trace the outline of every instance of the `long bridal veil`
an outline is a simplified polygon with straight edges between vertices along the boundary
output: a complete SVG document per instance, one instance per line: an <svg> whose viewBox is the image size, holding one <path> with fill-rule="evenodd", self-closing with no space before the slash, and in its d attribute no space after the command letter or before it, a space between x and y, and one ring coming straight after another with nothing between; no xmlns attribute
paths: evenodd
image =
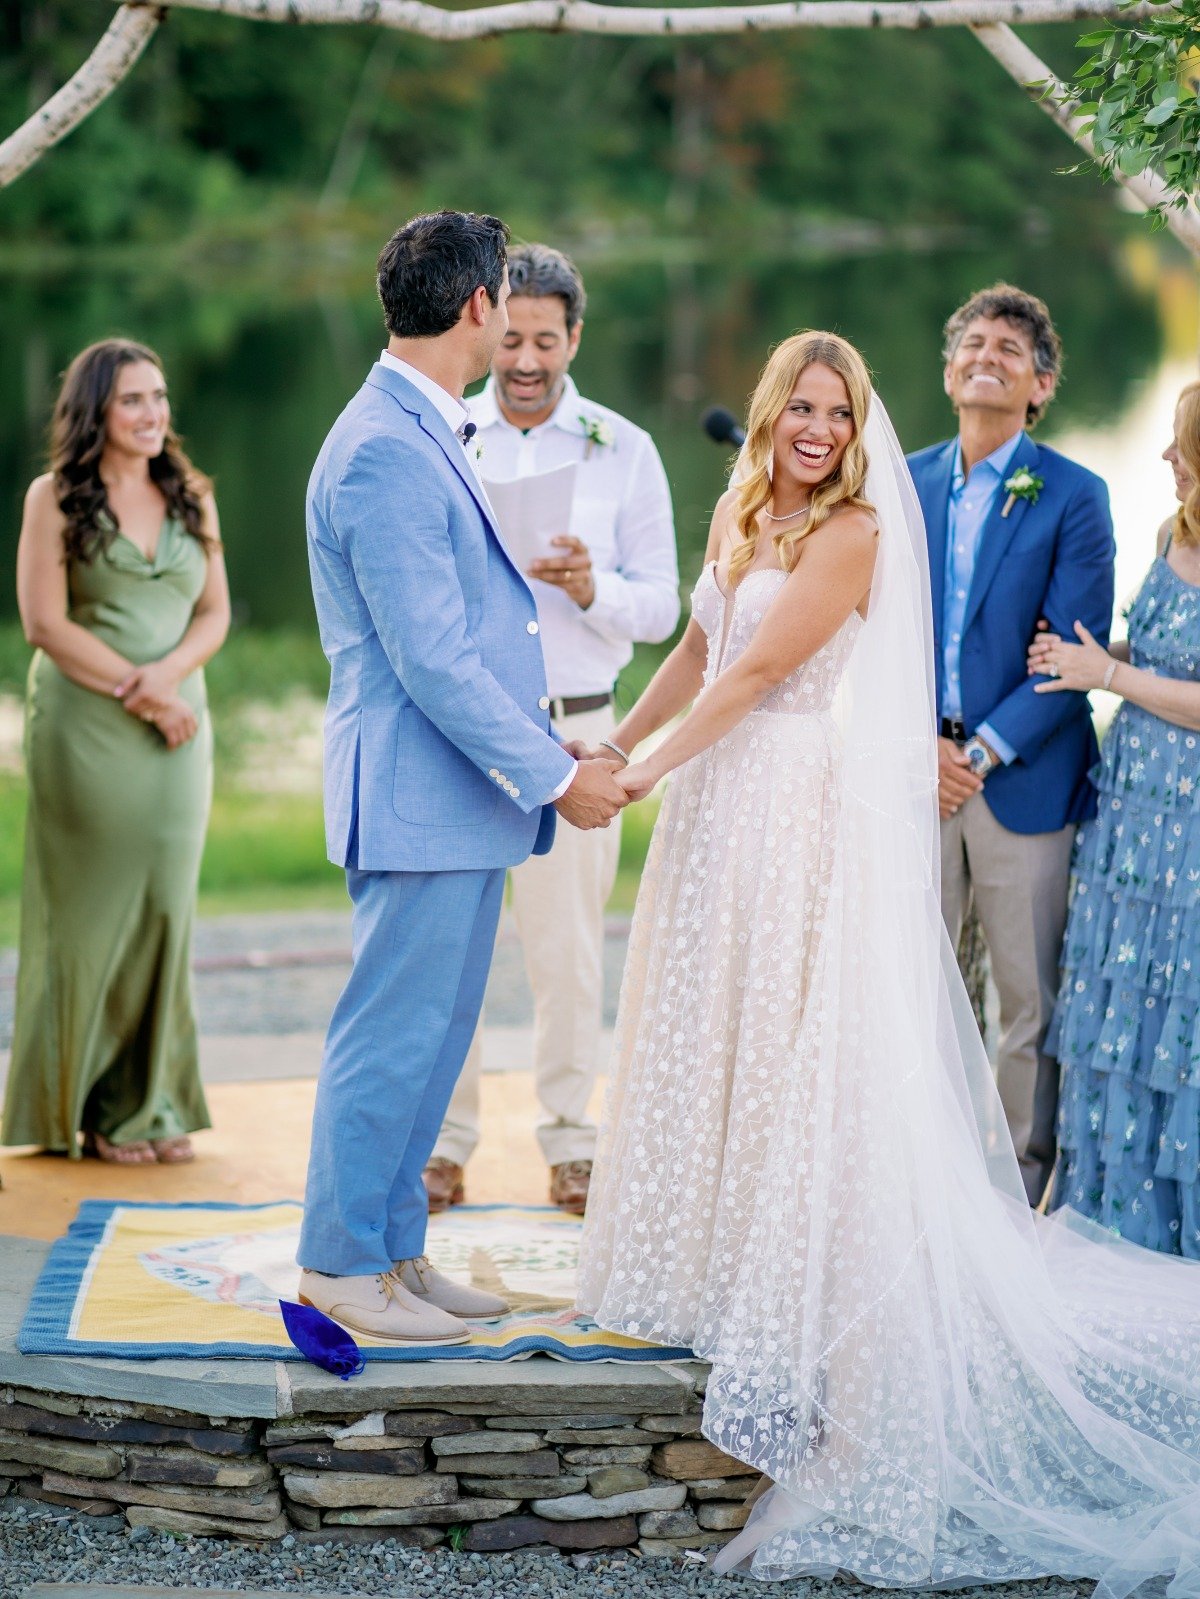
<svg viewBox="0 0 1200 1599"><path fill-rule="evenodd" d="M1096 1578L1103 1599L1119 1599L1158 1575L1173 1599L1200 1595L1200 1266L1126 1245L1065 1210L1048 1219L1030 1216L997 1093L940 913L931 611L924 526L904 455L877 396L865 431L870 468L866 491L877 512L881 535L869 608L841 692L843 800L832 887L797 1050L779 1069L797 1083L794 1124L784 1112L764 1154L761 1202L732 1255L727 1313L703 1355L712 1362L703 1430L720 1448L759 1467L774 1483L716 1565L770 1579L846 1570L875 1585L942 1586L1050 1575Z"/></svg>

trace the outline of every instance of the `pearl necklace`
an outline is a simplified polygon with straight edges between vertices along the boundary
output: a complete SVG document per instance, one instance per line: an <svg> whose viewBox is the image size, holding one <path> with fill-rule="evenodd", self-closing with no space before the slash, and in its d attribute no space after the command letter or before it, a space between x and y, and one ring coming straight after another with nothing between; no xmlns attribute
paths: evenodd
<svg viewBox="0 0 1200 1599"><path fill-rule="evenodd" d="M782 516L776 516L762 508L762 515L772 522L785 522L793 519L798 516L807 512L810 506L806 505L786 515Z"/></svg>

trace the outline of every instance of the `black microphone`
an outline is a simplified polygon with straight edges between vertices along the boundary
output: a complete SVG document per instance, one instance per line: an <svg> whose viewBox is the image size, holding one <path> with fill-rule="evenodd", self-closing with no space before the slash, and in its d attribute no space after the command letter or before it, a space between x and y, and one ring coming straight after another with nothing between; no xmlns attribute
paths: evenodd
<svg viewBox="0 0 1200 1599"><path fill-rule="evenodd" d="M739 448L745 441L746 433L732 412L722 406L713 406L706 410L700 419L702 428L713 441L719 444L730 444Z"/></svg>
<svg viewBox="0 0 1200 1599"><path fill-rule="evenodd" d="M468 444L477 431L477 427L475 423L471 421L467 421L462 427L459 434L460 439L464 446Z"/></svg>

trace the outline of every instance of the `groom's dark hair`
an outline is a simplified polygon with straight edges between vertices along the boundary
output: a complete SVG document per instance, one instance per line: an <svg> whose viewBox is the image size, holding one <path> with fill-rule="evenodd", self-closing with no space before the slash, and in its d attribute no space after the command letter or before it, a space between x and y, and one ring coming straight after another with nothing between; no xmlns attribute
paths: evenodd
<svg viewBox="0 0 1200 1599"><path fill-rule="evenodd" d="M464 305L479 287L484 286L493 305L498 303L504 278L509 230L504 222L490 215L443 211L414 217L398 229L379 254L376 282L388 332L399 338L435 337L450 330L459 320Z"/></svg>
<svg viewBox="0 0 1200 1599"><path fill-rule="evenodd" d="M991 320L1003 319L1023 329L1032 343L1034 368L1039 375L1051 374L1057 382L1061 372L1062 346L1046 305L1041 299L1011 284L999 283L976 293L953 313L945 325L943 336L943 360L949 364L970 322L981 317ZM1044 407L1028 406L1027 424L1034 425Z"/></svg>

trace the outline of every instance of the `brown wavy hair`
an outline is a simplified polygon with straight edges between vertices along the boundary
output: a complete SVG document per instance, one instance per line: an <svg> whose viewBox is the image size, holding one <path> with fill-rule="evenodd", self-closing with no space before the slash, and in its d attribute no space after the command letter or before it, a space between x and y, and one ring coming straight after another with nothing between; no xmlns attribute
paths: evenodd
<svg viewBox="0 0 1200 1599"><path fill-rule="evenodd" d="M149 362L162 372L162 363L153 349L129 340L116 338L95 342L77 355L66 370L51 420L49 462L57 502L65 518L64 544L67 560L87 563L107 549L120 529L98 469L107 440L106 415L115 393L118 374L124 366L137 362ZM169 513L207 550L216 543L204 528L203 498L210 488L209 480L192 465L172 427L168 426L162 451L149 462L150 477L164 495Z"/></svg>
<svg viewBox="0 0 1200 1599"><path fill-rule="evenodd" d="M727 579L732 585L753 561L760 533L759 514L772 502L771 470L774 454L773 430L805 369L820 363L842 377L848 391L854 432L834 472L812 491L807 519L798 527L771 535L783 571L792 571L802 540L826 522L834 512L850 506L871 512L875 509L863 494L869 464L862 438L871 400L871 379L864 360L854 346L836 334L809 329L791 336L772 351L751 397L745 449L746 475L737 486L734 518L736 538Z"/></svg>
<svg viewBox="0 0 1200 1599"><path fill-rule="evenodd" d="M1175 436L1179 451L1193 479L1192 485L1176 513L1173 526L1173 539L1182 546L1200 546L1200 382L1191 382L1183 388L1177 403L1175 426Z"/></svg>

